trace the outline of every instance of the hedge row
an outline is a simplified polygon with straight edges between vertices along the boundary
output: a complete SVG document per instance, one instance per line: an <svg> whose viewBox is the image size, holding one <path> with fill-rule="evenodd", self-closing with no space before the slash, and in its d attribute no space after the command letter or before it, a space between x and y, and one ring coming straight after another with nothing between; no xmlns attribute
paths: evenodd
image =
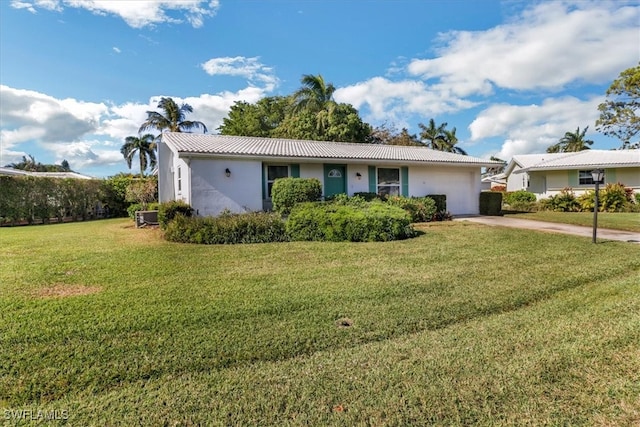
<svg viewBox="0 0 640 427"><path fill-rule="evenodd" d="M130 204L126 199L128 188L135 182L140 182L140 178L121 174L110 178L86 180L81 179L22 176L0 176L0 224L37 223L46 223L53 219L60 221L64 219L83 220L94 218L98 216L124 216L128 214L127 209ZM155 178L145 178L145 180L156 182Z"/></svg>
<svg viewBox="0 0 640 427"><path fill-rule="evenodd" d="M255 213L233 214L224 214L218 217L189 217L179 214L166 224L164 231L164 235L166 239L173 242L207 244L225 244L279 242L288 240L285 230L285 225L279 214L272 213L256 212Z"/></svg>

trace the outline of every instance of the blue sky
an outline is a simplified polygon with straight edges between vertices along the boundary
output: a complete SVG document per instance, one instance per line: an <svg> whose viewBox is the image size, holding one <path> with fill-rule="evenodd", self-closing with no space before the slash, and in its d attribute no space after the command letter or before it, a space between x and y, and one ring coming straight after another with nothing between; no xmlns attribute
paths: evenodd
<svg viewBox="0 0 640 427"><path fill-rule="evenodd" d="M191 105L195 111L187 118L204 122L213 133L236 100L254 102L265 96L287 95L299 88L302 74L319 74L337 87L334 99L354 105L367 123L419 132L418 123L427 123L430 118L456 127L461 147L474 156L487 158L492 155L508 160L515 154L542 152L566 133L589 125L588 137L595 141L593 149L619 148L620 142L596 132L597 107L612 81L624 70L640 62L640 1L394 0L183 0L114 0L4 0L0 2L0 166L19 161L27 153L42 163L59 163L65 158L75 171L103 178L129 170L119 151L125 137L133 135L163 95Z"/></svg>

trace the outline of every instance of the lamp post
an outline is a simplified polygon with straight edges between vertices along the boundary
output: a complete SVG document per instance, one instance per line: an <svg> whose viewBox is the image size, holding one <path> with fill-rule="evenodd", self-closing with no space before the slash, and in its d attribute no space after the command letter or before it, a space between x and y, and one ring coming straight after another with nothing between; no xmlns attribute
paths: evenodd
<svg viewBox="0 0 640 427"><path fill-rule="evenodd" d="M593 228L593 235L592 242L596 244L597 228L597 216L599 200L598 198L599 194L599 185L603 179L604 175L604 171L601 169L596 169L591 172L593 181L594 181L595 185L594 211Z"/></svg>

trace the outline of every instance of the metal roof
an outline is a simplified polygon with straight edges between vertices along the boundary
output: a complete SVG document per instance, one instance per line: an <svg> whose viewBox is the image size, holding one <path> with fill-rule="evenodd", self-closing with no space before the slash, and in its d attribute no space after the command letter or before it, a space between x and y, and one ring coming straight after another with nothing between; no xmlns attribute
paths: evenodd
<svg viewBox="0 0 640 427"><path fill-rule="evenodd" d="M183 133L164 133L161 140L170 146L182 157L197 155L222 157L227 156L239 156L246 157L330 160L391 161L396 162L450 164L485 166L493 166L501 163L474 157L434 150L423 147L386 145L380 144L352 143L253 137Z"/></svg>
<svg viewBox="0 0 640 427"><path fill-rule="evenodd" d="M36 177L59 178L89 179L95 179L90 176L84 175L74 172L35 172L22 170L6 167L0 167L0 175L15 176L31 176Z"/></svg>
<svg viewBox="0 0 640 427"><path fill-rule="evenodd" d="M586 150L570 153L547 154L546 159L535 164L525 168L525 170L533 171L567 169L598 168L627 167L640 167L640 150L635 149L633 150Z"/></svg>

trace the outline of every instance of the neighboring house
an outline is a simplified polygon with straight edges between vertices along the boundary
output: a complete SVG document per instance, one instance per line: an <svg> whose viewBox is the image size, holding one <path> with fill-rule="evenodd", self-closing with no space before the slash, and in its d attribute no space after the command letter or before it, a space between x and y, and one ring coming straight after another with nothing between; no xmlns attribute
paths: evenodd
<svg viewBox="0 0 640 427"><path fill-rule="evenodd" d="M74 172L35 172L5 167L0 167L0 175L9 176L30 176L37 177L60 178L89 179L95 179L92 177L84 175Z"/></svg>
<svg viewBox="0 0 640 427"><path fill-rule="evenodd" d="M496 166L496 162L420 147L345 143L180 133L164 133L159 148L159 201L183 200L191 205L200 216L216 215L227 209L233 212L268 210L271 206L271 188L276 179L286 177L316 178L320 180L325 198L340 193L374 192L380 194L396 194L408 196L425 196L431 194L446 194L447 208L452 214L475 214L479 212L480 175L482 167Z"/></svg>
<svg viewBox="0 0 640 427"><path fill-rule="evenodd" d="M498 173L500 174L491 175L483 177L481 181L482 181L483 187L482 185L483 190L489 190L498 187L506 187L507 183L507 178L505 173Z"/></svg>
<svg viewBox="0 0 640 427"><path fill-rule="evenodd" d="M591 176L591 171L595 169L605 169L604 184L613 183L621 183L637 192L640 192L640 150L635 150L585 150L577 152L563 153L528 154L514 156L507 166L505 173L507 177L507 191L526 190L536 194L538 199L547 198L556 194L567 188L571 188L577 196L588 190L592 190L595 186Z"/></svg>

